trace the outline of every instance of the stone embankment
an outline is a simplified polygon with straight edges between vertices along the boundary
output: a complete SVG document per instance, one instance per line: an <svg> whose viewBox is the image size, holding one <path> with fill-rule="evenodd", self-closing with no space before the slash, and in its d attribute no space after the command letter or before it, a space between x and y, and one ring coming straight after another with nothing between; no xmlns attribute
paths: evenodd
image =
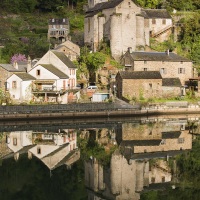
<svg viewBox="0 0 200 200"><path fill-rule="evenodd" d="M0 120L6 121L15 120L28 120L51 119L66 119L101 118L107 118L128 117L141 117L145 116L150 117L150 116L167 115L172 115L193 114L200 115L200 105L196 104L189 104L186 102L170 102L166 104L153 104L146 106L132 106L123 102L117 101L119 102L111 103L85 104L62 105L32 106L12 106L4 108L2 105L0 108Z"/></svg>

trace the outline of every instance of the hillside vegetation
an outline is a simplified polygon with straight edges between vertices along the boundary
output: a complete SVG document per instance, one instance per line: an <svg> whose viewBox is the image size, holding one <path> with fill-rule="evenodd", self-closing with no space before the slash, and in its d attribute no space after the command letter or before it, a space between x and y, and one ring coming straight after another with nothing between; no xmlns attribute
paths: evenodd
<svg viewBox="0 0 200 200"><path fill-rule="evenodd" d="M25 54L27 56L29 55L33 58L42 56L48 49L52 47L47 40L48 23L48 19L53 18L59 18L68 17L70 21L70 34L73 42L75 42L83 46L84 13L83 9L83 5L87 4L87 0L57 0L53 1L45 0L29 0L25 1L21 0L1 0L1 5L0 12L1 10L0 31L0 45L5 47L0 50L0 63L10 62L10 58L17 53ZM175 0L134 0L134 2L143 7L148 8L166 8L174 16L181 19L177 22L181 23L179 36L175 42L173 35L171 39L162 43L157 43L153 39L151 42L151 48L158 51L163 51L169 49L194 61L195 66L199 69L200 63L200 7L199 0L181 0L183 1ZM176 13L171 12L176 9Z"/></svg>

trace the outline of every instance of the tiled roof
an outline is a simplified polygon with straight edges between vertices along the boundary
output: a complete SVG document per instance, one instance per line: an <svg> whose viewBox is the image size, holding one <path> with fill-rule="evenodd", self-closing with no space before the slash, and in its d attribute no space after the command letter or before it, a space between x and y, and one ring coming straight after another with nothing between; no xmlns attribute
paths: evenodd
<svg viewBox="0 0 200 200"><path fill-rule="evenodd" d="M120 145L125 146L156 146L160 145L161 140L157 139L155 140L132 140L122 141Z"/></svg>
<svg viewBox="0 0 200 200"><path fill-rule="evenodd" d="M162 132L162 139L168 139L179 138L181 134L181 131L172 131L170 132Z"/></svg>
<svg viewBox="0 0 200 200"><path fill-rule="evenodd" d="M92 16L96 14L104 9L114 8L115 7L123 1L124 0L112 0L110 1L97 4L92 8L91 7L88 11L87 9L86 15L87 13L86 17L88 17Z"/></svg>
<svg viewBox="0 0 200 200"><path fill-rule="evenodd" d="M167 19L171 19L171 17L169 13L168 13L166 9L143 9L143 12L144 10L146 14L145 18L159 18L163 19L163 18Z"/></svg>
<svg viewBox="0 0 200 200"><path fill-rule="evenodd" d="M63 52L53 51L52 51L65 65L69 68L77 68L74 64Z"/></svg>
<svg viewBox="0 0 200 200"><path fill-rule="evenodd" d="M69 23L69 22L68 18L62 18L60 19L49 19L49 25L68 25Z"/></svg>
<svg viewBox="0 0 200 200"><path fill-rule="evenodd" d="M179 78L163 78L162 82L162 86L179 87L181 87L181 83Z"/></svg>
<svg viewBox="0 0 200 200"><path fill-rule="evenodd" d="M24 72L18 72L20 73L15 73L15 75L22 79L24 81L31 80L35 80L36 78L32 76L31 75Z"/></svg>
<svg viewBox="0 0 200 200"><path fill-rule="evenodd" d="M40 65L49 71L57 76L62 79L66 79L69 78L68 75L67 75L58 69L54 66L50 64L40 64Z"/></svg>
<svg viewBox="0 0 200 200"><path fill-rule="evenodd" d="M26 72L26 69L27 65L18 65L18 69L14 68L12 64L0 64L0 68L1 67L8 71L9 72Z"/></svg>
<svg viewBox="0 0 200 200"><path fill-rule="evenodd" d="M118 73L120 74L118 75L120 75L122 79L162 79L162 77L160 73L161 72L155 71L136 71L132 72L126 71L122 71Z"/></svg>
<svg viewBox="0 0 200 200"><path fill-rule="evenodd" d="M133 59L133 60L138 61L166 61L181 62L181 61L188 62L192 62L189 59L182 57L174 53L170 52L169 53L168 55L166 52L133 52L130 54Z"/></svg>

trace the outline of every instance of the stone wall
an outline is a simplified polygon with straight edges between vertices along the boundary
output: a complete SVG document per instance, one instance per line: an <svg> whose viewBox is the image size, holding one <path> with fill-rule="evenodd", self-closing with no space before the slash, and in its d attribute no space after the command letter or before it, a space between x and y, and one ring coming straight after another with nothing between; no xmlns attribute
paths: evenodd
<svg viewBox="0 0 200 200"><path fill-rule="evenodd" d="M134 71L144 71L144 67L145 69L146 67L147 71L160 71L163 67L166 71L166 72L161 74L162 78L174 78L178 77L180 80L182 85L185 85L189 78L193 78L193 71L192 62L172 62L154 61L134 61ZM179 73L179 68L181 68L185 69L185 73Z"/></svg>
<svg viewBox="0 0 200 200"><path fill-rule="evenodd" d="M1 81L0 85L0 89L1 89L5 91L5 83L8 77L10 77L13 73L12 72L8 72L8 71L1 67L0 68L0 83Z"/></svg>
<svg viewBox="0 0 200 200"><path fill-rule="evenodd" d="M123 91L118 91L119 94L121 92L122 96L130 98L136 97L138 99L149 98L158 97L156 98L162 97L162 79L123 79L122 82L122 87L119 86L119 82L117 86L118 90L122 90Z"/></svg>
<svg viewBox="0 0 200 200"><path fill-rule="evenodd" d="M179 138L172 138L164 139L161 143L160 145L156 146L134 146L134 153L154 152L161 151L181 150L187 150L192 148L192 135L188 133L188 130L184 130L186 131L181 131L181 134Z"/></svg>

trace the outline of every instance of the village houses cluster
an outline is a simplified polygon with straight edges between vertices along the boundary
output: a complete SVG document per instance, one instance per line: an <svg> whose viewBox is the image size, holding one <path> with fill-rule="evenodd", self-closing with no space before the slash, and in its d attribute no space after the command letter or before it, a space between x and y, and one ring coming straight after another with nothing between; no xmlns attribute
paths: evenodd
<svg viewBox="0 0 200 200"><path fill-rule="evenodd" d="M85 8L84 33L84 44L94 52L98 51L99 47L102 42L109 42L112 57L122 65L123 69L116 71L114 85L116 88L116 95L120 98L133 98L174 97L186 95L186 88L195 82L199 82L193 67L192 61L169 51L161 52L152 51L149 47L151 37L160 42L167 40L176 30L171 15L164 9L144 9L135 4L132 0L88 0L88 4ZM69 37L70 29L70 21L66 18L61 19L50 19L48 26L48 39L54 38L58 43L53 50L49 50L42 58L28 58L27 63L21 62L10 64L0 64L0 88L8 91L12 100L19 102L55 102L60 103L77 102L80 97L80 91L77 87L77 79L76 75L77 67L73 63L80 55L80 47L72 42ZM198 89L198 87L191 87L193 90Z"/></svg>

